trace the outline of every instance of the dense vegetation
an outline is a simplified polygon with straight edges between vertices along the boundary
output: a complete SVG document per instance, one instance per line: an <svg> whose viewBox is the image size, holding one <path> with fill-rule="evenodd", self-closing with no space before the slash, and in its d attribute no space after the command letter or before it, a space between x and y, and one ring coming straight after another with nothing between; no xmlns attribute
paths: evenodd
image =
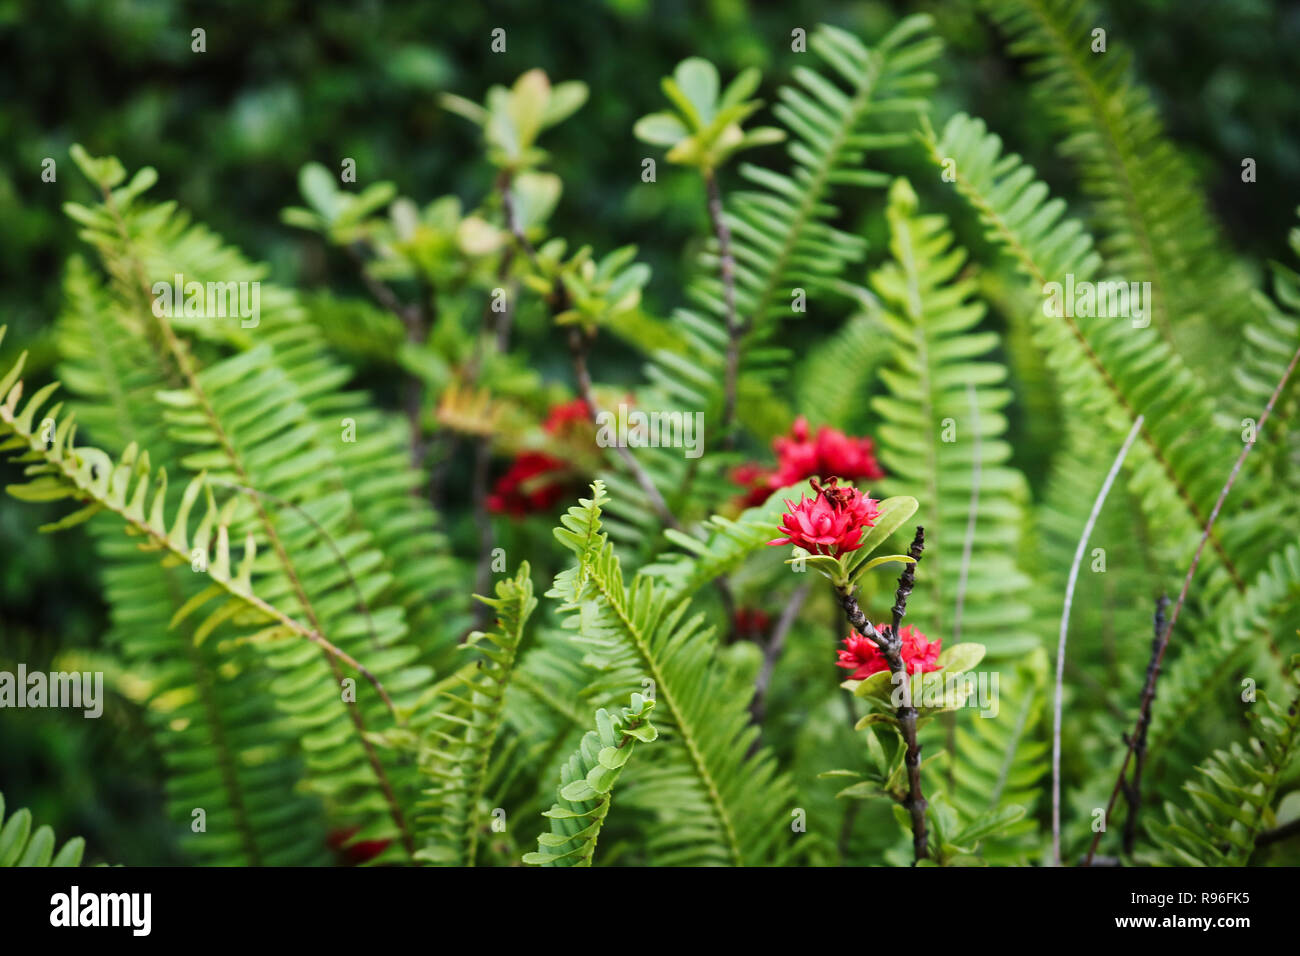
<svg viewBox="0 0 1300 956"><path fill-rule="evenodd" d="M1077 0L984 0L952 10L1004 40L1038 136L1056 145L1040 175L954 93L952 27L925 15L875 17L859 32L830 24L772 27L769 75L687 54L659 77L634 59L603 90L532 62L521 30L480 36L511 77L458 79L412 46L396 59L464 160L439 196L373 176L374 154L324 138L298 170L297 196L271 195L234 232L295 234L327 282L283 281L171 199L158 171L73 144L53 183L81 247L67 256L49 324L14 320L0 365L0 450L7 454L5 528L22 593L11 620L43 621L23 604L62 603L45 564L99 589L107 612L103 632L73 643L18 622L4 628L0 668L104 673L104 730L66 729L79 713L1 711L0 774L56 803L18 770L64 747L84 778L78 800L141 789L158 810L114 847L111 821L92 834L92 861L227 864L655 865L1036 864L1120 859L1127 864L1295 864L1299 813L1300 399L1293 373L1300 342L1300 230L1230 242L1189 153L1170 137L1119 36ZM39 807L10 814L0 831L0 864L78 861L80 838L58 847ZM637 225L619 229L576 212L607 140ZM1234 159L1232 204L1294 207L1266 155ZM96 630L96 608L69 600L55 620Z"/></svg>

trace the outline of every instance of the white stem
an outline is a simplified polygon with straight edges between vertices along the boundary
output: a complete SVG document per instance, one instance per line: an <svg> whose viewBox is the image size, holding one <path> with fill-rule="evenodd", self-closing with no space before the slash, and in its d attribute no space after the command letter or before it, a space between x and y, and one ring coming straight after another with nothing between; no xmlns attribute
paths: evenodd
<svg viewBox="0 0 1300 956"><path fill-rule="evenodd" d="M1113 483L1144 422L1144 415L1138 415L1108 473L1094 504L1077 546L1070 572L1065 596L1060 628L1056 663L1052 766L1052 828L1054 865L1060 866L1060 766L1063 676L1069 618L1080 565L1090 536Z"/></svg>
<svg viewBox="0 0 1300 956"><path fill-rule="evenodd" d="M971 415L971 427L973 436L972 485L966 532L963 547L952 631L952 644L960 641L961 625L977 522L982 466L982 453L978 401L975 387L969 381L966 387Z"/></svg>

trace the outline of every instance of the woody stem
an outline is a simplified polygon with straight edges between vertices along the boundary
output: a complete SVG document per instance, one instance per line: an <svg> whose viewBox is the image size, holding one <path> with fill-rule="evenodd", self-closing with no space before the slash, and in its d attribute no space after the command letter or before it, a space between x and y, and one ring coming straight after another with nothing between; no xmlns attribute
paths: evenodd
<svg viewBox="0 0 1300 956"><path fill-rule="evenodd" d="M906 747L905 762L908 771L909 789L903 804L911 816L913 836L914 863L928 857L926 813L928 805L923 794L920 771L922 750L917 737L917 713L912 704L910 683L902 656L900 625L906 610L906 601L914 582L914 564L908 564L900 578L893 614L893 626L879 631L867 620L854 595L855 585L836 586L837 596L851 626L876 644L887 663L894 681L901 689L901 703L897 710L898 725ZM909 554L919 562L924 543L923 528L918 527Z"/></svg>

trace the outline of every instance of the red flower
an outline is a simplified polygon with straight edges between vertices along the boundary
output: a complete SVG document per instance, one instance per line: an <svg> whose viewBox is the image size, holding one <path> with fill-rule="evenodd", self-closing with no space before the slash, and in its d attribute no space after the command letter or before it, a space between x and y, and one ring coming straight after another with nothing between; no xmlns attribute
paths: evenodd
<svg viewBox="0 0 1300 956"><path fill-rule="evenodd" d="M740 608L735 613L733 622L734 630L738 633L760 635L766 633L770 623L770 616L765 612L759 609L749 608Z"/></svg>
<svg viewBox="0 0 1300 956"><path fill-rule="evenodd" d="M590 414L587 403L580 398L554 406L550 409L547 417L542 426L543 430L550 434L555 434L563 432L576 425L584 425L590 422Z"/></svg>
<svg viewBox="0 0 1300 956"><path fill-rule="evenodd" d="M572 476L567 462L541 452L527 451L518 455L505 473L497 482L487 500L488 509L494 513L505 513L518 518L540 511L548 511L569 493Z"/></svg>
<svg viewBox="0 0 1300 956"><path fill-rule="evenodd" d="M816 497L810 500L803 495L798 506L787 499L787 512L782 518L780 529L787 536L769 541L770 545L793 544L815 554L837 556L861 548L861 530L873 526L879 515L877 501L850 487L837 487L838 478L831 478L825 487L812 480Z"/></svg>
<svg viewBox="0 0 1300 956"><path fill-rule="evenodd" d="M845 649L839 650L836 666L852 670L851 679L864 679L875 673L889 669L887 661L874 641L853 630L844 641ZM901 655L908 674L933 672L939 669L938 659L941 649L942 639L930 641L912 625L906 625L901 630Z"/></svg>
<svg viewBox="0 0 1300 956"><path fill-rule="evenodd" d="M815 445L818 474L824 476L837 475L849 481L878 480L884 476L874 454L874 445L870 437L852 438L835 429L823 426L818 429Z"/></svg>
<svg viewBox="0 0 1300 956"><path fill-rule="evenodd" d="M763 504L775 488L784 486L774 484L771 480L775 475L770 469L766 469L756 463L745 463L733 469L730 476L733 482L747 489L740 499L741 506L747 508Z"/></svg>
<svg viewBox="0 0 1300 956"><path fill-rule="evenodd" d="M789 435L773 439L773 449L778 459L776 470L766 469L755 463L740 466L732 472L732 480L748 489L741 500L745 508L761 504L772 491L808 478L838 476L846 480L877 480L885 476L874 455L874 444L870 438L853 438L836 429L824 425L819 427L815 436L811 436L806 417L800 416L794 423Z"/></svg>
<svg viewBox="0 0 1300 956"><path fill-rule="evenodd" d="M358 865L368 862L381 854L390 844L391 840L380 840L349 842L356 833L357 827L332 830L327 837L327 845L341 857L342 861L350 865Z"/></svg>
<svg viewBox="0 0 1300 956"><path fill-rule="evenodd" d="M789 478L778 483L778 487L806 478L818 475L819 456L816 442L810 439L808 422L804 416L800 416L795 422L788 437L778 437L773 440L772 446L778 460L778 466L773 478Z"/></svg>

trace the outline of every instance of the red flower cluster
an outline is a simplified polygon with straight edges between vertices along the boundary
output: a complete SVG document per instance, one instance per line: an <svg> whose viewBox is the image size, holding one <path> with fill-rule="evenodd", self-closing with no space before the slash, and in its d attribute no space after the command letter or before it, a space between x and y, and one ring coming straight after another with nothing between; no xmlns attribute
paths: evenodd
<svg viewBox="0 0 1300 956"><path fill-rule="evenodd" d="M505 473L496 482L487 500L487 507L491 512L521 518L534 513L551 511L559 501L571 496L576 484L574 470L570 462L541 451L525 451L518 454ZM542 426L544 432L562 441L578 439L589 420L589 407L583 399L577 399L551 407Z"/></svg>
<svg viewBox="0 0 1300 956"><path fill-rule="evenodd" d="M877 672L888 670L888 663L874 641L853 630L844 641L845 649L839 650L836 666L852 670L851 679L864 679ZM908 674L933 672L939 669L938 658L941 651L942 639L930 641L912 625L901 628L901 655Z"/></svg>
<svg viewBox="0 0 1300 956"><path fill-rule="evenodd" d="M547 417L542 426L543 430L552 435L564 434L575 428L587 425L590 421L590 413L587 403L581 398L554 406L550 409Z"/></svg>
<svg viewBox="0 0 1300 956"><path fill-rule="evenodd" d="M568 494L571 476L567 462L542 452L526 451L517 456L504 475L499 478L487 500L487 507L491 512L508 514L521 519L531 513L549 510Z"/></svg>
<svg viewBox="0 0 1300 956"><path fill-rule="evenodd" d="M799 504L786 500L787 510L779 529L786 536L767 542L771 545L793 544L815 554L836 556L856 550L862 545L861 536L863 529L872 527L879 516L878 502L850 487L838 487L838 478L832 476L824 486L810 479L817 496L810 500L803 495Z"/></svg>
<svg viewBox="0 0 1300 956"><path fill-rule="evenodd" d="M731 479L747 489L742 501L747 508L763 503L771 492L806 478L836 475L846 480L877 480L885 476L875 457L873 441L868 437L853 438L823 424L812 437L806 417L800 416L795 422L789 435L774 439L773 448L778 460L776 469L768 469L756 463L745 464L733 470Z"/></svg>

